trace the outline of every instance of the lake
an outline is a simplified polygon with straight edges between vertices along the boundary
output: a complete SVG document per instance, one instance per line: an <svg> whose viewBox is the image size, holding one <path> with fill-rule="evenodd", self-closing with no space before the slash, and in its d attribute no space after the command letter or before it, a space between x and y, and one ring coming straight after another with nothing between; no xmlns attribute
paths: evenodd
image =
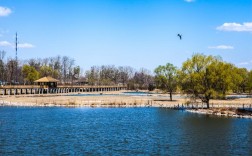
<svg viewBox="0 0 252 156"><path fill-rule="evenodd" d="M252 155L252 119L246 119L230 118L193 114L188 112L165 109L166 108L73 108L51 107L0 107L0 155Z"/></svg>

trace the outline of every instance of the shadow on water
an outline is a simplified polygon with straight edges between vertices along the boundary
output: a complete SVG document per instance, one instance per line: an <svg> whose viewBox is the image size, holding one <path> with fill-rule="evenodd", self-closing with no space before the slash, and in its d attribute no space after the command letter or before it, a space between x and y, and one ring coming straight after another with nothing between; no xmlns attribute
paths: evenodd
<svg viewBox="0 0 252 156"><path fill-rule="evenodd" d="M220 117L209 115L205 115L193 114L181 111L176 111L164 109L159 109L159 116L160 120L164 120L163 123L167 122L173 127L172 131L166 131L167 133L171 133L170 137L166 139L172 140L170 146L170 154L175 154L179 151L183 153L189 153L190 156L193 153L197 155L252 155L252 121L249 119L244 119L230 118Z"/></svg>
<svg viewBox="0 0 252 156"><path fill-rule="evenodd" d="M219 118L211 116L207 116L194 114L189 114L191 115L185 115L185 116L183 120L183 129L182 136L183 134L183 139L189 140L191 141L184 145L184 148L189 152L195 152L201 155L221 155L225 154L229 155L230 150L229 145L230 130L232 125L233 120L231 119Z"/></svg>
<svg viewBox="0 0 252 156"><path fill-rule="evenodd" d="M192 144L191 151L195 151L203 155L207 154L214 155L250 155L252 148L251 143L251 137L248 135L251 134L252 129L248 128L252 125L251 120L245 119L229 118L223 117L198 115L200 119L196 119L191 116L185 119L185 134L192 135L191 140Z"/></svg>

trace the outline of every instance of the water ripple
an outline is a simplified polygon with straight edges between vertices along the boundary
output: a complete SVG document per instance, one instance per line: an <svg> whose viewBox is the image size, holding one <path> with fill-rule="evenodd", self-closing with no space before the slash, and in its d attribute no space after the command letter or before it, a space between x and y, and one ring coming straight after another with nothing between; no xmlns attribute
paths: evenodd
<svg viewBox="0 0 252 156"><path fill-rule="evenodd" d="M84 108L54 108L0 107L0 155L251 155L252 147L252 120L228 118L224 118L200 115L160 108Z"/></svg>

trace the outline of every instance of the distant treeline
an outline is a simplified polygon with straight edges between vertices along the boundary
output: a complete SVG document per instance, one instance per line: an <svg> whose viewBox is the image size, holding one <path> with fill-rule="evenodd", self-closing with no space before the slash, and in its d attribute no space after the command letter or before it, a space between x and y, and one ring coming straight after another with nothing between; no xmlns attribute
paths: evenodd
<svg viewBox="0 0 252 156"><path fill-rule="evenodd" d="M149 70L145 69L135 70L134 68L127 66L121 66L117 67L113 65L93 66L87 71L83 71L80 66L76 65L74 59L70 57L66 56L59 56L40 59L19 60L17 61L12 58L5 59L5 53L3 50L0 54L0 81L5 84L33 84L34 81L42 77L47 76L51 76L56 79L60 80L59 84L71 84L79 85L77 84L98 85L116 85L120 84L123 85L127 85L131 89L148 89L150 85L154 84L154 77Z"/></svg>

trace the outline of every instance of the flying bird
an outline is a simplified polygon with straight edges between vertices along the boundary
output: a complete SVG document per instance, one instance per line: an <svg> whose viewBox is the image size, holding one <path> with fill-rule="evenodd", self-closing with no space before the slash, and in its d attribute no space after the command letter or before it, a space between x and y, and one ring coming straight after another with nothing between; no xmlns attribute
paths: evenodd
<svg viewBox="0 0 252 156"><path fill-rule="evenodd" d="M181 34L177 34L177 36L178 36L181 41L182 39L182 35Z"/></svg>

